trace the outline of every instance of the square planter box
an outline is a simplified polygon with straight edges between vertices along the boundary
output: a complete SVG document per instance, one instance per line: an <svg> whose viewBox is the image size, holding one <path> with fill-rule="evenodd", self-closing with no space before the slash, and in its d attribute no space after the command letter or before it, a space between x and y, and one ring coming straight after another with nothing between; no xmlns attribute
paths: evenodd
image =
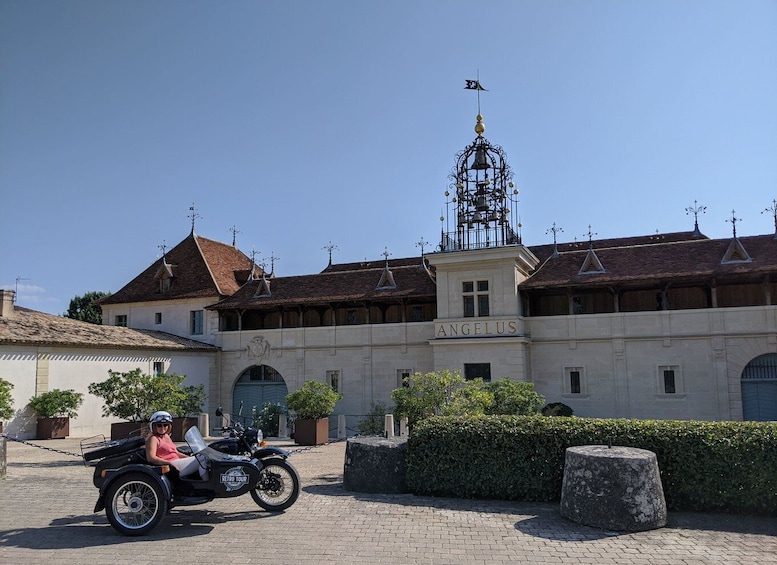
<svg viewBox="0 0 777 565"><path fill-rule="evenodd" d="M328 417L316 420L312 419L297 419L294 423L294 440L296 444L305 445L315 445L327 443L329 430Z"/></svg>
<svg viewBox="0 0 777 565"><path fill-rule="evenodd" d="M181 442L185 441L184 436L190 427L197 426L198 424L198 417L182 417L180 418L174 418L173 420L171 432L171 439L175 442Z"/></svg>
<svg viewBox="0 0 777 565"><path fill-rule="evenodd" d="M124 421L111 424L111 440L122 439L132 437L144 437L148 435L149 431L149 422L130 422Z"/></svg>
<svg viewBox="0 0 777 565"><path fill-rule="evenodd" d="M41 418L37 419L37 439L65 439L69 434L69 417L52 417L50 418Z"/></svg>

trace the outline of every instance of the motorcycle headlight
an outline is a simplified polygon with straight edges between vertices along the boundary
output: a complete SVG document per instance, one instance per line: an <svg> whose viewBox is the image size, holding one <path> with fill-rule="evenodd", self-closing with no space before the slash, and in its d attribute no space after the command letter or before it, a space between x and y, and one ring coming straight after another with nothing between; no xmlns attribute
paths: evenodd
<svg viewBox="0 0 777 565"><path fill-rule="evenodd" d="M261 430L254 428L249 428L246 432L246 438L249 444L256 444L260 442L262 438L262 434Z"/></svg>

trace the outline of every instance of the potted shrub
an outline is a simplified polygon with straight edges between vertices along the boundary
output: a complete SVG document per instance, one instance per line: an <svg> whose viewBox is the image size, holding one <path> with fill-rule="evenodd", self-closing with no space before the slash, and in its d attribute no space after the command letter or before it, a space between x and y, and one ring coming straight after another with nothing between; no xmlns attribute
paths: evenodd
<svg viewBox="0 0 777 565"><path fill-rule="evenodd" d="M83 402L83 393L76 393L73 389L67 390L54 389L31 398L28 404L37 416L37 439L62 439L69 435L69 419L77 416L77 411Z"/></svg>
<svg viewBox="0 0 777 565"><path fill-rule="evenodd" d="M122 373L109 370L109 378L102 382L89 384L88 392L103 399L103 415L107 417L116 417L125 421L111 424L111 440L138 435L146 435L148 431L148 421L152 413L161 409L181 416L184 411L191 410L195 402L192 398L187 399L187 388L195 389L199 392L193 396L202 393L198 406L201 410L204 387L181 387L186 376L173 374L162 374L152 375L144 374L140 368Z"/></svg>
<svg viewBox="0 0 777 565"><path fill-rule="evenodd" d="M336 402L341 399L342 395L336 392L328 385L318 381L311 380L305 382L301 388L285 397L286 405L297 414L294 423L294 435L295 443L305 445L316 445L328 442L328 417L334 410Z"/></svg>
<svg viewBox="0 0 777 565"><path fill-rule="evenodd" d="M171 438L175 441L184 441L184 436L190 427L198 425L199 416L203 411L204 403L207 397L204 386L200 385L197 386L188 386L180 388L178 392L178 401L176 406L169 411L174 415L171 433Z"/></svg>
<svg viewBox="0 0 777 565"><path fill-rule="evenodd" d="M0 378L0 434L3 430L3 420L9 420L14 416L13 403L13 398L11 394L11 389L13 389L13 384L10 382Z"/></svg>

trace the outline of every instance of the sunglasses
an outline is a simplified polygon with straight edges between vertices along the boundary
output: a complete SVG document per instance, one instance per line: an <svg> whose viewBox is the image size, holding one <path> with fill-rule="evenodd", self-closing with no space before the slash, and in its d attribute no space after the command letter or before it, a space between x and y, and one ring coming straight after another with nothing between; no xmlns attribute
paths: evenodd
<svg viewBox="0 0 777 565"><path fill-rule="evenodd" d="M165 427L171 425L170 423L155 423L154 426L161 427Z"/></svg>

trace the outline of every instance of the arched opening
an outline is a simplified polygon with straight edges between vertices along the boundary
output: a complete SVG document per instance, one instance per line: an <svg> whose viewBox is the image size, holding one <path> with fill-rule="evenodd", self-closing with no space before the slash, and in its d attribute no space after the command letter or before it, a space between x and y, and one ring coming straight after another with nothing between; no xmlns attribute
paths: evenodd
<svg viewBox="0 0 777 565"><path fill-rule="evenodd" d="M759 356L749 362L742 372L741 381L743 412L743 419L757 421L777 421L777 354L772 353Z"/></svg>
<svg viewBox="0 0 777 565"><path fill-rule="evenodd" d="M279 372L266 365L254 365L244 370L234 384L232 414L237 415L242 401L243 405L242 416L250 418L252 409L261 410L265 404L280 404L285 406L285 397L288 393L287 385Z"/></svg>

